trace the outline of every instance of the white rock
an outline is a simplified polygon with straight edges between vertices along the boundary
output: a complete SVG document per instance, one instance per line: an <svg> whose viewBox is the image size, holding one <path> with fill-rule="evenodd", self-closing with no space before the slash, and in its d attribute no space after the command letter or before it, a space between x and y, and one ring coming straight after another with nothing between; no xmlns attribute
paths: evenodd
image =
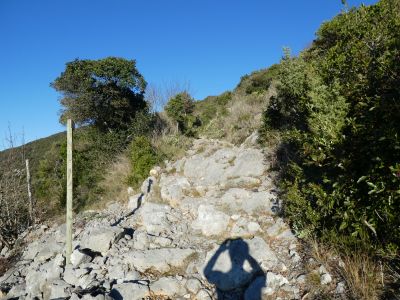
<svg viewBox="0 0 400 300"><path fill-rule="evenodd" d="M133 210L136 209L142 204L144 196L143 194L135 194L137 195L129 196L128 206L127 204L127 206L129 210Z"/></svg>
<svg viewBox="0 0 400 300"><path fill-rule="evenodd" d="M84 253L83 253L77 249L75 249L71 254L71 259L70 257L71 263L74 267L80 266L79 265L84 263L88 263L92 261L92 257Z"/></svg>
<svg viewBox="0 0 400 300"><path fill-rule="evenodd" d="M188 258L196 252L191 249L165 248L160 249L153 249L142 251L132 251L128 252L123 255L125 262L129 264L133 268L143 273L151 270L162 274L167 272L173 268L182 268L186 266Z"/></svg>
<svg viewBox="0 0 400 300"><path fill-rule="evenodd" d="M321 284L324 285L328 284L332 282L332 278L330 274L328 273L324 274L322 274L320 280Z"/></svg>
<svg viewBox="0 0 400 300"><path fill-rule="evenodd" d="M150 193L153 186L156 182L156 178L152 176L150 176L142 183L141 190L142 194L145 195Z"/></svg>
<svg viewBox="0 0 400 300"><path fill-rule="evenodd" d="M261 228L259 224L255 222L249 222L247 226L248 230L253 233L257 233L256 232L261 230Z"/></svg>
<svg viewBox="0 0 400 300"><path fill-rule="evenodd" d="M226 231L229 223L230 217L224 213L215 209L215 207L211 205L200 205L198 209L198 216L196 220L192 224L193 229L201 230L203 235L208 236L219 235Z"/></svg>
<svg viewBox="0 0 400 300"><path fill-rule="evenodd" d="M144 226L146 231L151 234L158 236L162 233L166 231L170 228L170 223L168 219L168 215L171 210L170 206L158 204L147 202L140 208L139 213L140 223Z"/></svg>
<svg viewBox="0 0 400 300"><path fill-rule="evenodd" d="M338 283L336 287L335 292L337 294L344 294L346 291L346 286L344 281L342 281Z"/></svg>
<svg viewBox="0 0 400 300"><path fill-rule="evenodd" d="M134 232L132 240L133 240L133 247L138 250L144 250L148 247L149 243L148 237L147 233L143 231L138 230Z"/></svg>
<svg viewBox="0 0 400 300"><path fill-rule="evenodd" d="M124 232L123 228L101 225L85 230L82 236L80 245L82 249L88 248L95 252L99 252L103 254L109 250L112 244L117 241L123 236Z"/></svg>
<svg viewBox="0 0 400 300"><path fill-rule="evenodd" d="M64 280L66 282L71 285L76 286L78 283L78 277L75 273L74 268L73 270L72 266L67 266L65 269L63 274L62 277Z"/></svg>
<svg viewBox="0 0 400 300"><path fill-rule="evenodd" d="M172 277L163 277L158 280L154 282L150 285L150 290L156 295L161 295L172 298L178 296L182 296L186 294L186 290L178 280Z"/></svg>
<svg viewBox="0 0 400 300"><path fill-rule="evenodd" d="M131 283L121 283L123 284L118 284L114 285L110 295L114 299L135 300L140 300L144 298L149 295L149 290L147 286L143 284Z"/></svg>
<svg viewBox="0 0 400 300"><path fill-rule="evenodd" d="M69 297L71 294L71 286L66 283L65 281L61 280L55 280L57 281L53 281L51 286L50 289L50 299L56 299Z"/></svg>
<svg viewBox="0 0 400 300"><path fill-rule="evenodd" d="M34 261L43 262L44 262L54 257L58 254L63 252L65 246L55 241L46 241L46 243L36 256Z"/></svg>
<svg viewBox="0 0 400 300"><path fill-rule="evenodd" d="M189 190L190 190L190 184L186 177L167 177L167 179L162 181L161 182L161 197L164 201L168 202L171 206L175 207L179 205L180 201L185 197L185 192Z"/></svg>

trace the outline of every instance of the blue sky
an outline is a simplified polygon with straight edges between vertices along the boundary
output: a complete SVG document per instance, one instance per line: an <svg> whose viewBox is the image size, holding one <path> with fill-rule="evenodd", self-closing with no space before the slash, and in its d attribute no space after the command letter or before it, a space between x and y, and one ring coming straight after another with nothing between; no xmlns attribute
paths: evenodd
<svg viewBox="0 0 400 300"><path fill-rule="evenodd" d="M59 96L49 85L64 69L65 63L76 58L97 59L109 56L117 56L137 60L138 69L149 83L160 84L167 82L190 82L194 98L199 99L234 88L242 75L278 62L282 54L282 47L289 46L295 54L311 43L320 24L338 14L343 7L340 0L296 0L278 1L256 0L112 0L0 0L0 150L8 125L17 135L24 131L26 142L64 130L58 122ZM348 0L349 5L371 4L377 1Z"/></svg>

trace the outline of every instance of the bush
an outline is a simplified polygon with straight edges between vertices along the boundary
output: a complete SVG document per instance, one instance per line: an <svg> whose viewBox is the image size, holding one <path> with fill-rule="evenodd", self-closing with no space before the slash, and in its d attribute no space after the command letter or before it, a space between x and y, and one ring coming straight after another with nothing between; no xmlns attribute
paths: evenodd
<svg viewBox="0 0 400 300"><path fill-rule="evenodd" d="M139 136L134 138L129 147L129 150L132 167L132 173L128 179L128 183L134 186L138 186L144 179L148 177L151 169L153 167L161 161L162 161L162 157L154 148L151 143L150 139L144 136Z"/></svg>
<svg viewBox="0 0 400 300"><path fill-rule="evenodd" d="M264 139L268 138L269 133L280 132L282 139L278 152L281 162L286 214L300 234L307 235L316 233L323 237L336 235L343 236L349 245L360 243L379 252L383 251L388 254L397 253L400 243L400 220L397 213L400 209L400 141L397 136L400 131L400 111L397 106L400 95L400 66L397 61L400 54L400 1L383 0L374 5L351 10L322 25L312 46L293 59L287 52L281 63L278 75L277 96L272 99L264 115Z"/></svg>
<svg viewBox="0 0 400 300"><path fill-rule="evenodd" d="M178 131L190 136L194 135L194 127L198 125L198 121L193 114L194 107L195 107L193 98L186 92L182 92L177 95L173 98L171 98L165 107L165 110L168 116L169 117L176 122Z"/></svg>
<svg viewBox="0 0 400 300"><path fill-rule="evenodd" d="M270 87L273 81L276 77L280 66L279 64L275 64L269 67L269 68L254 72L249 75L246 75L242 77L236 89L241 91L243 90L247 94L254 94L252 93L260 94L266 92Z"/></svg>

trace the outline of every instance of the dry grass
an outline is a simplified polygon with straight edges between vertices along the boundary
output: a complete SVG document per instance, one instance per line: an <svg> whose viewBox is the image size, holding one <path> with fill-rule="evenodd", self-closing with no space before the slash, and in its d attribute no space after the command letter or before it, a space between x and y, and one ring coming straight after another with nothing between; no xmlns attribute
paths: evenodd
<svg viewBox="0 0 400 300"><path fill-rule="evenodd" d="M185 155L187 149L189 149L192 144L192 138L180 134L166 133L161 134L153 136L151 141L153 146L161 153L166 156L167 159L171 160L175 160L180 158Z"/></svg>
<svg viewBox="0 0 400 300"><path fill-rule="evenodd" d="M350 254L349 254L342 257L343 263L341 267L339 267L339 271L346 282L350 296L355 299L371 299L369 300L380 299L384 282L384 277L383 268L365 253L355 252Z"/></svg>
<svg viewBox="0 0 400 300"><path fill-rule="evenodd" d="M347 289L345 296L350 299L366 299L370 300L381 299L384 284L387 271L380 263L375 260L367 253L360 250L356 250L351 252L340 251L338 248L317 242L316 240L310 240L308 244L310 252L310 256L318 263L307 267L311 270L320 264L324 265L329 273L334 277L344 281ZM317 283L317 274L313 278L309 277L309 287L312 294L317 295L323 291ZM315 297L311 299L320 299ZM333 284L332 288L336 287Z"/></svg>
<svg viewBox="0 0 400 300"><path fill-rule="evenodd" d="M114 163L112 163L100 184L98 185L102 187L103 191L102 195L100 199L94 203L92 203L88 209L104 209L108 203L113 202L118 202L122 203L127 201L129 196L127 190L128 186L126 182L127 178L131 171L131 166L128 158L126 154L120 154L116 159Z"/></svg>
<svg viewBox="0 0 400 300"><path fill-rule="evenodd" d="M227 114L223 116L216 116L202 129L201 134L207 137L217 139L222 138L234 144L240 144L252 133L260 128L262 123L262 115L270 98L274 93L274 88L272 87L268 92L260 94L254 94L248 95L243 93L235 92L232 96L232 100L228 103L226 108Z"/></svg>

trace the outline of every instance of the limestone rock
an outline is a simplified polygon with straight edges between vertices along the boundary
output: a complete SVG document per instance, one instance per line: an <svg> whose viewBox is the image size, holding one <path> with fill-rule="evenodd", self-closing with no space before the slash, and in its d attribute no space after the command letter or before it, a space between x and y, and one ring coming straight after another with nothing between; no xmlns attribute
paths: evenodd
<svg viewBox="0 0 400 300"><path fill-rule="evenodd" d="M116 227L100 225L99 227L90 228L86 231L84 233L81 239L80 247L83 249L87 248L93 251L103 253L103 254L109 250L112 244L117 241L122 237L124 232L123 229Z"/></svg>
<svg viewBox="0 0 400 300"><path fill-rule="evenodd" d="M77 249L71 253L71 264L76 267L83 263L87 263L92 261L92 257L84 253Z"/></svg>
<svg viewBox="0 0 400 300"><path fill-rule="evenodd" d="M163 277L158 280L154 282L150 285L150 291L156 295L160 295L172 298L176 298L178 296L182 296L186 293L186 289L183 287L180 281L172 277Z"/></svg>
<svg viewBox="0 0 400 300"><path fill-rule="evenodd" d="M170 228L170 223L168 219L168 215L171 211L171 207L164 205L152 203L148 202L143 205L139 212L139 216L141 223L149 234L160 235L160 233L164 232Z"/></svg>
<svg viewBox="0 0 400 300"><path fill-rule="evenodd" d="M173 268L182 268L186 265L188 258L196 252L191 249L165 248L159 249L154 249L142 251L132 251L128 252L124 255L125 261L138 271L144 273L149 271L163 274L169 271Z"/></svg>
<svg viewBox="0 0 400 300"><path fill-rule="evenodd" d="M210 205L200 205L198 209L198 215L196 220L192 224L192 228L201 230L204 236L219 235L226 231L230 218L227 214L217 210L214 206Z"/></svg>
<svg viewBox="0 0 400 300"><path fill-rule="evenodd" d="M128 282L130 283L126 283L118 284L114 285L110 295L113 299L130 300L139 300L144 298L149 295L149 290L147 285L132 283Z"/></svg>
<svg viewBox="0 0 400 300"><path fill-rule="evenodd" d="M190 188L190 184L186 177L172 177L162 181L161 194L161 198L168 203L173 207L174 207L178 206L180 201L184 198L186 190L187 192Z"/></svg>

